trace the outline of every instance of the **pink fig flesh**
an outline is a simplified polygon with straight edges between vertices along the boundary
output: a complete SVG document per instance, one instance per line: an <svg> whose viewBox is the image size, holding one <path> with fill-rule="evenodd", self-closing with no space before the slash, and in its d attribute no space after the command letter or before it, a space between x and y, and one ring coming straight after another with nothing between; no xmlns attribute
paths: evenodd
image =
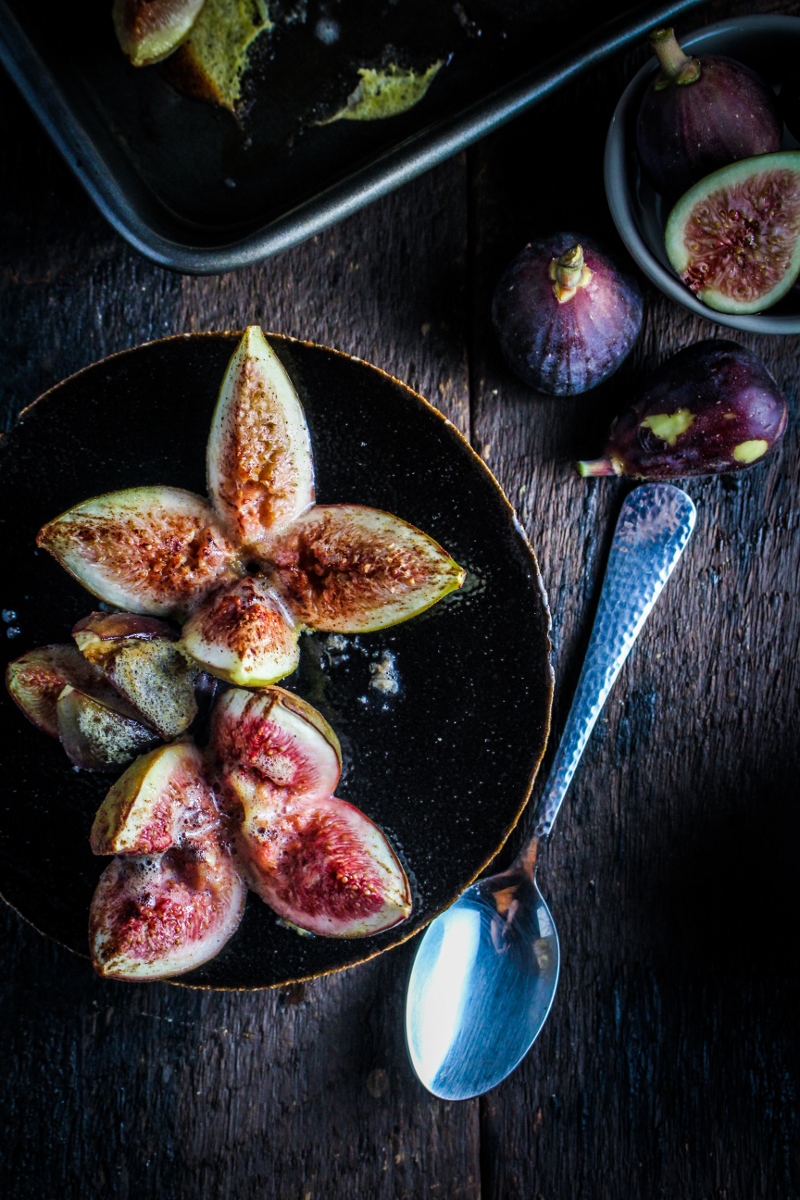
<svg viewBox="0 0 800 1200"><path fill-rule="evenodd" d="M657 190L668 197L677 197L709 174L734 162L780 149L783 124L774 93L756 73L733 59L709 56L690 58L681 51L671 29L660 29L650 36L661 64L661 71L645 90L637 119L636 147L645 172Z"/></svg>
<svg viewBox="0 0 800 1200"><path fill-rule="evenodd" d="M53 737L59 737L56 705L59 697L68 683L79 690L107 698L112 692L111 688L106 684L100 671L83 657L75 646L67 645L51 645L29 651L18 659L8 665L6 672L6 686L12 698L29 720L39 728Z"/></svg>
<svg viewBox="0 0 800 1200"><path fill-rule="evenodd" d="M211 959L239 926L247 893L221 834L220 820L214 797L204 777L202 755L191 743L183 743L162 748L136 761L110 791L96 817L91 842L95 854L119 854L101 876L90 910L90 946L95 967L101 975L124 979L155 979L178 975Z"/></svg>
<svg viewBox="0 0 800 1200"><path fill-rule="evenodd" d="M99 699L68 684L60 694L56 705L58 732L63 748L73 764L83 769L95 771L112 770L131 761L135 756L153 747L160 740L154 732L143 724L138 713L116 694Z"/></svg>
<svg viewBox="0 0 800 1200"><path fill-rule="evenodd" d="M733 342L712 340L687 347L668 361L645 387L640 397L613 425L602 459L578 464L583 476L613 474L657 479L737 471L761 461L782 437L787 425L787 402L772 376L757 356Z"/></svg>
<svg viewBox="0 0 800 1200"><path fill-rule="evenodd" d="M115 857L100 877L90 908L89 939L93 965L101 976L127 980L152 980L172 977L196 968L215 956L237 929L244 911L246 888L227 851L210 837L203 846L169 850L162 856Z"/></svg>
<svg viewBox="0 0 800 1200"><path fill-rule="evenodd" d="M110 604L140 614L156 616L184 616L224 581L236 577L235 550L221 531L208 503L190 492L167 487L125 489L80 503L43 527L38 536L37 545L49 551L85 588Z"/></svg>
<svg viewBox="0 0 800 1200"><path fill-rule="evenodd" d="M341 750L335 733L321 715L306 702L281 688L272 687L255 693L235 689L226 693L217 704L214 712L210 747L217 775L222 783L222 795L226 796L226 781L233 771L252 778L253 786L271 785L286 799L313 800L331 795L339 780L341 769ZM240 798L234 794L227 798L236 806L241 803Z"/></svg>
<svg viewBox="0 0 800 1200"><path fill-rule="evenodd" d="M91 850L98 855L123 854L150 855L162 853L188 839L203 839L219 826L220 818L213 795L205 780L202 754L190 741L160 747L136 759L111 788L96 815L90 838Z"/></svg>
<svg viewBox="0 0 800 1200"><path fill-rule="evenodd" d="M286 607L263 579L249 576L213 594L193 615L183 629L182 648L198 663L208 671L231 683L249 686L265 686L292 673L299 662L298 638L300 630L292 620Z"/></svg>
<svg viewBox="0 0 800 1200"><path fill-rule="evenodd" d="M134 66L141 67L157 62L171 54L190 32L205 0L114 0L112 12L113 21L118 40L123 51Z"/></svg>
<svg viewBox="0 0 800 1200"><path fill-rule="evenodd" d="M253 790L250 780L243 780L242 795L248 798L236 842L239 858L251 887L279 916L301 929L321 936L349 938L367 936L390 928L407 918L412 908L407 877L383 832L358 809L335 797L285 803L270 784Z"/></svg>
<svg viewBox="0 0 800 1200"><path fill-rule="evenodd" d="M232 538L240 545L251 546L288 524L314 502L314 475L310 437L300 401L285 369L257 325L247 328L228 366L211 426L207 452L209 493Z"/></svg>
<svg viewBox="0 0 800 1200"><path fill-rule="evenodd" d="M466 573L432 538L393 515L375 509L353 505L317 506L300 516L286 532L269 544L269 556L274 567L274 578L289 607L298 620L310 628L333 632L364 632L392 626L423 611L462 584Z"/></svg>

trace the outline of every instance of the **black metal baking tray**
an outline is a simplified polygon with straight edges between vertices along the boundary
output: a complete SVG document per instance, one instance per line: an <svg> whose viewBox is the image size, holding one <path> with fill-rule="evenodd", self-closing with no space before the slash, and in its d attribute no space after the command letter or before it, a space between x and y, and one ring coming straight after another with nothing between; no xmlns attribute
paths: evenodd
<svg viewBox="0 0 800 1200"><path fill-rule="evenodd" d="M620 0L594 0L591 31L578 41L572 35L587 19L581 0L271 0L276 23L267 40L260 40L244 83L243 116L178 93L161 67L134 70L122 57L110 21L111 0L88 0L82 5L36 7L27 0L0 0L0 59L103 214L130 243L156 263L189 273L216 273L247 265L303 240L448 157L655 27L697 6L703 0L682 0L622 10ZM435 59L443 64L424 98L408 111L385 120L317 123L357 77L356 66L393 62L419 71ZM315 33L321 21L334 22L341 33L335 45L325 45Z"/></svg>

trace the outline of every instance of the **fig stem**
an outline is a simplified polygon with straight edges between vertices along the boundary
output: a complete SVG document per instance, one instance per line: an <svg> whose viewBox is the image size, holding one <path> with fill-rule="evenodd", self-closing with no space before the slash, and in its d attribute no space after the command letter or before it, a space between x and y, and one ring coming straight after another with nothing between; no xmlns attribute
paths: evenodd
<svg viewBox="0 0 800 1200"><path fill-rule="evenodd" d="M571 299L580 288L585 288L591 280L593 273L585 264L582 246L577 244L569 248L558 257L551 260L549 271L549 275L553 283L553 292L558 302L563 303Z"/></svg>
<svg viewBox="0 0 800 1200"><path fill-rule="evenodd" d="M614 460L607 458L602 458L595 460L583 460L577 463L577 469L580 475L584 477L588 477L618 475L620 472L617 465Z"/></svg>
<svg viewBox="0 0 800 1200"><path fill-rule="evenodd" d="M672 28L662 28L651 33L649 39L658 59L662 72L655 84L656 90L660 90L672 83L683 85L698 81L701 74L701 64L699 59L687 56L678 43Z"/></svg>

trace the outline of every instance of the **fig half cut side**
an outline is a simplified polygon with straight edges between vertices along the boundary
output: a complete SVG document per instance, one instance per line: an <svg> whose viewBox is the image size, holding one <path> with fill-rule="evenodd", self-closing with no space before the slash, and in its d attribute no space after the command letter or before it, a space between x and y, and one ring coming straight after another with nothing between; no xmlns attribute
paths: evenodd
<svg viewBox="0 0 800 1200"><path fill-rule="evenodd" d="M41 730L54 737L58 738L57 700L68 683L81 691L108 697L111 692L99 669L85 659L76 647L70 644L55 644L31 650L9 664L6 670L6 686L12 698L28 719Z"/></svg>
<svg viewBox="0 0 800 1200"><path fill-rule="evenodd" d="M226 849L211 835L202 847L174 848L159 856L115 857L102 874L91 902L89 918L89 945L94 968L101 976L125 980L152 980L169 978L192 970L213 958L236 931L244 911L247 889Z"/></svg>
<svg viewBox="0 0 800 1200"><path fill-rule="evenodd" d="M315 630L346 633L365 632L385 628L406 620L427 609L462 584L466 573L432 538L392 514L359 505L318 505L299 517L283 536L277 538L268 546L276 581L297 619Z"/></svg>
<svg viewBox="0 0 800 1200"><path fill-rule="evenodd" d="M251 780L232 777L231 785L245 800L243 820L235 840L239 859L251 887L278 915L299 928L321 936L351 938L367 936L393 927L411 914L410 890L406 874L383 832L358 809L334 796L285 803L272 786L253 788Z"/></svg>
<svg viewBox="0 0 800 1200"><path fill-rule="evenodd" d="M36 545L49 551L69 573L93 594L117 607L152 616L184 616L213 590L240 573L235 566L235 553L206 500L182 489L167 487L140 487L113 492L81 502L41 528Z"/></svg>
<svg viewBox="0 0 800 1200"><path fill-rule="evenodd" d="M141 721L140 715L115 694L101 700L68 684L60 694L56 705L58 732L63 748L73 764L84 769L96 771L112 770L131 761L136 755L148 750L158 743L159 737Z"/></svg>
<svg viewBox="0 0 800 1200"><path fill-rule="evenodd" d="M248 576L209 597L183 627L182 647L197 663L228 682L248 686L265 686L292 673L299 662L298 640L300 629L292 620L285 605L262 578Z"/></svg>
<svg viewBox="0 0 800 1200"><path fill-rule="evenodd" d="M790 288L800 272L800 151L788 151L749 158L718 170L690 188L674 207L666 225L665 242L670 264L688 288L703 302L719 312L744 314L759 312L776 303Z"/></svg>
<svg viewBox="0 0 800 1200"><path fill-rule="evenodd" d="M204 0L114 0L112 15L115 31L122 50L134 66L139 67L156 63L171 54L190 32L204 4Z"/></svg>
<svg viewBox="0 0 800 1200"><path fill-rule="evenodd" d="M245 332L227 368L212 421L207 450L208 492L233 541L249 547L264 540L270 533L284 528L315 501L314 474L310 436L302 407L287 372L258 327L250 325Z"/></svg>
<svg viewBox="0 0 800 1200"><path fill-rule="evenodd" d="M96 815L90 837L92 852L98 855L124 854L147 855L159 854L188 839L203 839L220 825L220 817L211 789L205 780L202 754L190 741L160 747L137 758L110 789Z"/></svg>
<svg viewBox="0 0 800 1200"><path fill-rule="evenodd" d="M247 795L264 786L271 786L285 799L314 800L331 795L339 781L341 770L341 752L338 739L329 724L311 705L281 688L274 687L255 693L234 689L225 694L217 704L214 712L210 747L224 802L236 808L243 807ZM227 785L234 773L242 786L249 779L245 795Z"/></svg>
<svg viewBox="0 0 800 1200"><path fill-rule="evenodd" d="M72 635L83 656L101 666L105 658L113 653L118 643L159 639L176 640L178 635L168 623L159 619L132 613L95 611L78 621L73 628Z"/></svg>

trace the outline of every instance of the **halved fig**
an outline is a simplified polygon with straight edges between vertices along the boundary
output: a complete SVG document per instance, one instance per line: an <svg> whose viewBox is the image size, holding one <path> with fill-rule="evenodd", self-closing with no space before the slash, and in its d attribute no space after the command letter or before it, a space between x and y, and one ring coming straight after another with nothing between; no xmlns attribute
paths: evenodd
<svg viewBox="0 0 800 1200"><path fill-rule="evenodd" d="M225 782L232 771L252 775L255 784L272 784L286 798L313 800L329 796L335 789L341 773L341 750L337 736L319 712L306 702L281 688L274 687L255 693L234 689L225 694L215 707L210 745L217 773L226 792ZM226 799L236 805L242 799L235 793L228 793Z"/></svg>
<svg viewBox="0 0 800 1200"><path fill-rule="evenodd" d="M80 503L41 528L36 544L50 552L86 589L114 606L153 616L184 616L221 583L236 577L235 550L222 532L207 501L189 492L171 487L139 487L110 493Z"/></svg>
<svg viewBox="0 0 800 1200"><path fill-rule="evenodd" d="M297 927L322 936L351 938L365 936L390 928L406 918L412 909L407 877L383 832L359 810L334 796L286 803L272 785L253 789L251 780L238 777L230 781L245 800L244 819L235 839L240 863L252 888L277 914Z"/></svg>
<svg viewBox="0 0 800 1200"><path fill-rule="evenodd" d="M364 632L394 625L422 612L462 584L466 572L430 537L390 513L355 505L316 506L298 518L288 530L269 545L269 556L275 568L275 578L298 620L313 629L334 632Z"/></svg>
<svg viewBox="0 0 800 1200"><path fill-rule="evenodd" d="M200 847L174 848L159 856L116 857L102 874L92 900L89 919L89 940L93 966L101 976L127 980L152 980L171 977L190 971L213 958L237 929L244 911L247 890L226 849L211 835Z"/></svg>
<svg viewBox="0 0 800 1200"><path fill-rule="evenodd" d="M291 619L284 605L263 579L249 576L213 594L194 614L183 628L182 646L191 657L209 671L232 683L251 686L267 685L294 672L299 660L298 638L300 631Z"/></svg>
<svg viewBox="0 0 800 1200"><path fill-rule="evenodd" d="M247 328L228 366L212 421L207 452L209 494L232 539L243 547L258 544L271 532L282 529L314 502L314 474L310 438L303 410L287 372L257 326Z"/></svg>
<svg viewBox="0 0 800 1200"><path fill-rule="evenodd" d="M190 32L205 0L114 0L112 16L116 34L122 49L133 65L139 67L155 63L171 54Z"/></svg>
<svg viewBox="0 0 800 1200"><path fill-rule="evenodd" d="M166 741L183 733L197 716L198 708L194 685L200 672L176 644L177 636L169 625L157 619L127 614L94 613L80 621L73 629L73 635L82 653L100 668L118 693L123 696Z"/></svg>
<svg viewBox="0 0 800 1200"><path fill-rule="evenodd" d="M56 708L58 698L68 683L81 691L109 695L111 690L105 682L100 670L85 659L75 646L55 644L31 650L6 666L6 686L12 698L29 720L43 731L54 737L59 736Z"/></svg>
<svg viewBox="0 0 800 1200"><path fill-rule="evenodd" d="M202 754L190 741L160 747L137 758L111 788L96 815L90 837L91 850L98 855L125 854L149 855L162 853L186 839L203 839L219 827L220 817L211 789L205 779Z"/></svg>
<svg viewBox="0 0 800 1200"><path fill-rule="evenodd" d="M778 301L790 288L800 272L800 151L788 151L748 158L716 171L689 189L671 212L665 232L666 249L672 267L698 299L717 311L743 314L763 311Z"/></svg>
<svg viewBox="0 0 800 1200"><path fill-rule="evenodd" d="M61 692L56 705L58 732L65 751L73 764L84 769L98 771L108 770L127 763L138 754L150 749L161 739L141 722L140 715L115 694L102 700L68 684Z"/></svg>

